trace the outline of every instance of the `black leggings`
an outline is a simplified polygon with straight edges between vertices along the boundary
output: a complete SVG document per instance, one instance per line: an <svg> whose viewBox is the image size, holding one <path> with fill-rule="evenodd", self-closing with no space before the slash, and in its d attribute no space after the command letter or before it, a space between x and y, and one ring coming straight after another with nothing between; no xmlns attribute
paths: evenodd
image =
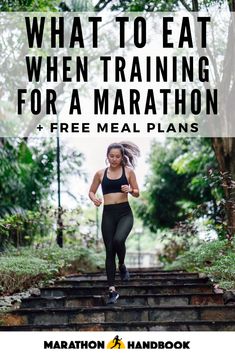
<svg viewBox="0 0 235 353"><path fill-rule="evenodd" d="M106 250L106 259L105 264L107 276L108 284L110 286L114 286L115 277L116 269L116 263L115 259L117 254L119 260L119 264L123 264L124 262L126 251L125 243L126 239L130 232L133 226L133 214L129 202L125 202L117 204L104 205L103 210L101 227L102 233L103 238Z"/></svg>

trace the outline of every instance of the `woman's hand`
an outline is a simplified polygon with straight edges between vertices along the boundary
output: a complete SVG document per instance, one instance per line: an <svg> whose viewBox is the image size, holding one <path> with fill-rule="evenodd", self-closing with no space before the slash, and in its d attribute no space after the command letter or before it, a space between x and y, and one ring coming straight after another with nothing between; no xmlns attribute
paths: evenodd
<svg viewBox="0 0 235 353"><path fill-rule="evenodd" d="M92 200L95 206L99 207L102 203L102 199L95 197L96 198L92 198L94 199Z"/></svg>
<svg viewBox="0 0 235 353"><path fill-rule="evenodd" d="M131 192L132 190L129 185L122 185L121 188L122 192L127 193Z"/></svg>

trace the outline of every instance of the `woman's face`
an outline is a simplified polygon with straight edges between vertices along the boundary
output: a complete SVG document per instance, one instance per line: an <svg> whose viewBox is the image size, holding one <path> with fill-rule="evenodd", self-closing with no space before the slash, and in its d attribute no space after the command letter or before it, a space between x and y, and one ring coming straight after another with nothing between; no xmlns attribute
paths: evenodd
<svg viewBox="0 0 235 353"><path fill-rule="evenodd" d="M120 149L118 148L112 148L108 154L108 156L107 157L109 162L111 166L115 167L121 164L122 159L122 155Z"/></svg>

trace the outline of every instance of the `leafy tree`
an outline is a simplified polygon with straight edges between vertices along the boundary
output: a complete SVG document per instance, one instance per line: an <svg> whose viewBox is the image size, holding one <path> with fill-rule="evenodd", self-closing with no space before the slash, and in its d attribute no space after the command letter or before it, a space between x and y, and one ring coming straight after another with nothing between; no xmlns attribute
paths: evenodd
<svg viewBox="0 0 235 353"><path fill-rule="evenodd" d="M99 0L95 6L95 10L98 11L102 11L105 7L109 6L112 11L118 10L134 12L153 11L172 11L177 8L178 4L178 1L174 0L170 1L163 1L165 0L157 1L153 1L133 0L135 1L129 0L121 0L114 3L110 0Z"/></svg>
<svg viewBox="0 0 235 353"><path fill-rule="evenodd" d="M93 7L91 0L69 0L65 1L55 0L2 0L0 3L0 11L9 12L17 12L21 11L34 12L34 11L41 12L56 12L60 11L63 12L70 11L77 12L88 11L92 11Z"/></svg>
<svg viewBox="0 0 235 353"><path fill-rule="evenodd" d="M142 200L137 201L136 206L136 210L139 216L143 218L144 224L149 226L152 231L156 231L158 227L174 227L175 223L184 220L196 210L199 217L198 205L205 205L200 211L209 213L211 217L215 219L217 215L217 200L222 197L221 187L211 187L210 183L210 179L206 178L207 171L216 168L217 165L209 139L175 139L168 139L164 145L156 142L152 143L151 152L149 157L150 169L150 173L146 179L146 190Z"/></svg>
<svg viewBox="0 0 235 353"><path fill-rule="evenodd" d="M172 227L178 217L180 211L180 207L176 203L183 195L185 188L185 180L184 176L178 176L176 172L170 166L178 155L176 149L169 146L164 146L159 143L154 143L151 148L151 153L149 157L150 170L150 174L147 178L146 183L146 191L144 195L143 205L137 211L144 220L144 224L148 225L153 232L158 227Z"/></svg>
<svg viewBox="0 0 235 353"><path fill-rule="evenodd" d="M40 12L47 11L58 11L59 6L59 2L54 0L2 0L0 4L0 11L10 12L25 11L31 12L36 11L42 11Z"/></svg>
<svg viewBox="0 0 235 353"><path fill-rule="evenodd" d="M0 178L1 182L0 197L0 208L2 217L6 214L12 214L26 210L38 210L42 201L48 200L51 196L51 188L52 184L56 179L56 151L53 140L48 141L42 140L38 140L31 146L20 139L5 139L1 138L0 153L1 164L0 165ZM85 176L81 171L83 156L80 152L65 150L62 146L62 176L61 181L65 183L67 176L72 173L76 173L80 176Z"/></svg>
<svg viewBox="0 0 235 353"><path fill-rule="evenodd" d="M185 0L148 0L123 0L115 1L115 3L111 0L99 0L94 7L96 11L101 11L108 7L109 7L111 11L117 10L121 11L132 12L141 12L166 11L170 12L171 11L175 11L183 7L189 11L197 11L204 8L208 8L214 4L218 5L222 5L224 2L224 0L189 0L191 1Z"/></svg>

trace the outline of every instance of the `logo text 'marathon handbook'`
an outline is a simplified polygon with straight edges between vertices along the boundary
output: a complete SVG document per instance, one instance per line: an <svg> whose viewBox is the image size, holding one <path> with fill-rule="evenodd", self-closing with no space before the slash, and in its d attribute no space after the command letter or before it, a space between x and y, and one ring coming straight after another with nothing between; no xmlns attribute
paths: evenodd
<svg viewBox="0 0 235 353"><path fill-rule="evenodd" d="M44 349L190 349L190 341L152 341L154 340L148 341L135 341L131 340L124 343L121 338L117 335L106 344L104 340L100 340L96 341L95 340L87 341L88 340L78 341L74 340L68 341L63 340L61 341L44 341Z"/></svg>

